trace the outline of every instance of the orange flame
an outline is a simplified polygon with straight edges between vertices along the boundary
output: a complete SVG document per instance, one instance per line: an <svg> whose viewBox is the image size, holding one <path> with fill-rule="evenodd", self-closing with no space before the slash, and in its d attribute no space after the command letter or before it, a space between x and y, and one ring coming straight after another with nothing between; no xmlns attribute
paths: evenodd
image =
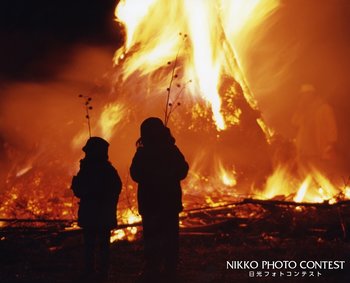
<svg viewBox="0 0 350 283"><path fill-rule="evenodd" d="M253 110L257 110L257 103L250 89L245 73L245 61L242 52L249 44L246 35L274 12L279 5L279 0L179 0L175 1L159 0L120 0L115 12L117 20L125 26L125 45L116 51L114 61L118 74L116 74L118 101L110 102L100 109L100 118L95 120L93 132L107 139L111 139L122 123L128 121L136 124L142 115L128 115L141 110L140 103L149 103L154 110L154 101L140 101L140 92L163 99L172 71L181 81L189 82L183 94L185 102L190 101L192 106L191 110L182 112L190 122L178 118L175 122L181 125L181 130L195 132L198 126L210 128L205 134L210 133L208 143L204 135L204 145L191 158L191 171L184 185L184 196L186 208L196 205L208 204L214 206L233 201L239 198L238 190L243 190L239 186L242 173L239 167L231 160L236 152L225 159L216 157L221 153L229 153L237 143L233 145L229 144L233 135L229 130L244 123L245 112L241 106L235 107L235 96L242 90L230 90L223 94L224 81L227 76L242 88L244 99ZM70 219L76 218L77 203L69 189L69 177L78 170L70 165L66 171L56 174L55 160L51 162L51 168L46 162L42 167L38 166L38 161L29 159L16 165L6 180L6 190L1 196L0 214L6 217L38 217L46 216ZM298 202L334 202L341 198L350 199L350 187L347 186L342 190L320 170L311 167L306 170L291 169L286 162L279 165L267 180L265 186L260 184L250 192L244 191L245 196L258 195L262 198L281 198ZM336 128L331 119L324 118L332 115L330 108L319 102L321 110L312 115L320 119L322 127L328 121L325 131L319 131L318 138L320 151L325 158L331 155L328 144L337 140ZM246 123L248 128L257 123L269 144L273 144L274 131L268 128L262 119L253 113L254 118ZM135 237L138 231L137 226L113 231L112 241ZM131 224L140 221L140 218L124 207L118 205L120 222ZM134 151L133 145L129 140L136 138L135 125L123 133L131 139L122 142L123 146L132 144L130 149L125 147L125 152ZM79 148L86 140L87 136L85 128L72 142L72 147ZM303 126L304 107L293 121ZM226 143L224 148L218 143L211 147L205 145L221 139ZM136 93L138 97L134 101L127 96L131 93ZM136 91L128 93L130 85L134 85ZM131 207L136 207L135 198L131 198ZM298 136L295 143L299 143L305 136ZM244 137L256 137L248 131ZM308 138L309 132L307 126L303 131ZM206 162L211 164L203 169L201 165ZM125 158L130 162L131 157L125 154ZM249 167L248 170L254 171L257 167ZM202 120L197 124L193 124L197 120ZM203 135L197 139L203 141ZM254 162L255 155L249 161ZM122 85L130 80L130 84Z"/></svg>
<svg viewBox="0 0 350 283"><path fill-rule="evenodd" d="M193 98L200 98L210 104L212 112L212 118L215 123L217 130L223 130L228 126L222 111L222 101L218 90L221 73L226 73L234 77L242 86L246 98L252 105L256 102L251 94L237 56L234 40L238 40L240 34L250 26L259 25L278 5L278 0L247 0L195 1L175 1L157 0L140 1L124 0L119 3L115 11L116 18L126 27L126 40L124 46L115 53L115 65L123 61L123 75L125 80L137 71L143 76L164 67L164 62L172 61L178 55L183 65L183 73L184 81L195 81L190 87L190 93ZM177 36L180 32L188 34L189 40L185 42ZM159 85L167 85L167 77L163 76L159 81ZM180 71L180 66L173 67Z"/></svg>
<svg viewBox="0 0 350 283"><path fill-rule="evenodd" d="M303 180L294 176L288 169L286 166L280 166L275 170L274 174L269 177L266 184L266 188L264 189L261 198L268 199L278 196L284 195L287 200L291 195L293 200L296 202L300 202L321 203L325 201L329 202L330 204L336 202L337 197L339 197L341 193L341 189L339 189L323 174L318 170L312 167ZM347 198L345 189L343 198Z"/></svg>
<svg viewBox="0 0 350 283"><path fill-rule="evenodd" d="M121 240L125 240L126 238L129 242L130 241L134 240L138 231L138 228L134 226L135 227L128 227L124 229L117 229L113 230L111 234L110 241L112 243ZM121 212L121 222L125 224L132 224L136 223L141 222L141 216L137 214L136 214L129 209L128 209Z"/></svg>

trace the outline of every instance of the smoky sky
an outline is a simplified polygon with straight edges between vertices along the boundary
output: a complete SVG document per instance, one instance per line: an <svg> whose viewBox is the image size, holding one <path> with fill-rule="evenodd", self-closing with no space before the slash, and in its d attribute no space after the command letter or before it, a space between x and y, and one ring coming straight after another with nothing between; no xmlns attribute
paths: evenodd
<svg viewBox="0 0 350 283"><path fill-rule="evenodd" d="M71 47L77 44L98 45L105 45L110 46L111 50L115 50L122 42L122 30L114 20L114 9L119 0L34 0L30 1L24 0L2 0L0 6L0 35L1 39L0 52L0 80L4 81L19 80L46 80L51 78L60 68L69 63ZM319 41L320 47L327 45L334 45L335 53L338 46L342 48L349 42L350 32L349 26L350 10L350 2L346 0L313 0L309 1L301 0L282 0L280 9L281 29L279 33L283 36L283 26L293 27L294 32L302 40L310 40L309 33L313 33L312 40ZM305 58L299 56L300 60L306 60L312 55L313 51L304 50ZM333 73L328 68L323 71ZM329 15L320 20L325 13ZM346 58L340 62L345 65ZM318 30L316 34L312 30Z"/></svg>
<svg viewBox="0 0 350 283"><path fill-rule="evenodd" d="M24 0L3 0L0 5L0 35L1 39L0 52L0 81L7 81L48 80L65 65L69 64L72 47L78 44L111 46L111 50L116 48L121 40L121 31L114 20L114 9L118 1L114 0L34 0L30 1Z"/></svg>

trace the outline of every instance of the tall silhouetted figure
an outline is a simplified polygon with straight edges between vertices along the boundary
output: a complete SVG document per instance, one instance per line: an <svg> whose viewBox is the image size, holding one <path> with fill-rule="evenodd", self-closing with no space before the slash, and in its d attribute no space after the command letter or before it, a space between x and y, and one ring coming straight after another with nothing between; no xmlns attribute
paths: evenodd
<svg viewBox="0 0 350 283"><path fill-rule="evenodd" d="M162 273L170 279L173 279L176 274L179 250L179 212L183 209L182 202L182 193L180 183L187 175L189 167L183 155L175 144L175 140L171 134L169 128L165 127L162 121L158 118L151 117L145 120L141 125L141 136L137 143L138 148L132 162L130 170L132 179L138 183L138 209L142 217L145 260L145 268L141 278L144 282L159 282L159 277Z"/></svg>
<svg viewBox="0 0 350 283"><path fill-rule="evenodd" d="M98 275L106 279L108 275L109 260L110 231L117 226L116 215L116 208L122 184L119 176L116 170L108 160L108 151L109 143L100 137L90 137L83 149L85 153L85 158L80 161L80 169L76 176L73 177L72 184L72 188L74 193L80 200L78 215L78 225L83 228L85 252L85 274L89 279L95 272L95 259L96 241L99 245L99 259L97 267Z"/></svg>

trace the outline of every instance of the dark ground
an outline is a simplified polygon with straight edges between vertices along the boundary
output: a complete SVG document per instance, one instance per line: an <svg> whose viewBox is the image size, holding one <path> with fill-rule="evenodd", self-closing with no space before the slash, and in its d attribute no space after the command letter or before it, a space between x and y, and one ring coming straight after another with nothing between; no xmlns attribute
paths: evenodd
<svg viewBox="0 0 350 283"><path fill-rule="evenodd" d="M350 243L342 239L340 235L328 235L321 231L311 234L292 234L273 231L269 227L268 231L261 232L260 222L254 227L237 228L228 232L223 229L216 230L216 232L195 233L187 231L181 232L181 262L179 268L179 282L191 282L196 283L223 282L274 282L278 283L285 280L289 282L319 282L336 283L347 282L350 274ZM0 244L0 283L23 283L27 282L46 283L58 283L79 282L81 268L82 240L80 231L57 233L52 230L46 233L42 231L37 232L30 230L23 230L20 234L14 230L4 238L2 233ZM299 263L302 260L346 260L345 270L320 270L321 276L313 278L308 276L286 277L287 269L278 270L286 274L282 277L269 275L261 278L255 277L250 279L248 270L226 270L226 260L270 261L277 260L293 260ZM110 278L108 282L135 282L138 274L142 268L142 242L140 239L133 242L120 241L112 244L112 260ZM230 226L234 226L231 221Z"/></svg>

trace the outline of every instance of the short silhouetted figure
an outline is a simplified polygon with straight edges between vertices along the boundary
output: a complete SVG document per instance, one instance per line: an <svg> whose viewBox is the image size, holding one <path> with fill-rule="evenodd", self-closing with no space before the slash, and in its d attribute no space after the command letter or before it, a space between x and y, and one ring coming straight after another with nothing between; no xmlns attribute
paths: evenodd
<svg viewBox="0 0 350 283"><path fill-rule="evenodd" d="M78 225L83 228L85 252L85 276L93 275L95 271L95 251L97 250L96 243L99 242L98 273L102 278L108 277L109 259L110 231L117 226L116 215L116 208L122 184L119 176L116 170L108 160L108 151L109 143L100 137L90 137L83 149L85 153L85 158L80 161L80 169L76 176L73 177L72 184L72 188L74 193L80 200L78 215Z"/></svg>
<svg viewBox="0 0 350 283"><path fill-rule="evenodd" d="M162 121L158 118L151 117L145 120L141 125L141 136L137 143L138 148L131 165L130 171L132 179L138 183L138 208L142 218L144 243L145 261L145 269L142 277L145 282L158 282L157 279L162 273L170 278L176 275L179 251L179 212L183 209L182 202L182 193L180 183L187 175L189 167L183 155L175 144L175 140L171 134L169 128L165 127Z"/></svg>

